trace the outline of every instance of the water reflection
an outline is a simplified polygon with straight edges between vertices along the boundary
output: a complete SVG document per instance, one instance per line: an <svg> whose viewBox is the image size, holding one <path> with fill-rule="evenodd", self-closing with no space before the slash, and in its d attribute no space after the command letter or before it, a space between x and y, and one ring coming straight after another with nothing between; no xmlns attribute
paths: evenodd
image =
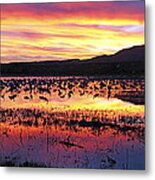
<svg viewBox="0 0 155 180"><path fill-rule="evenodd" d="M144 169L144 132L145 128L144 119L144 79L104 79L86 78L82 77L78 78L71 78L66 78L1 78L1 99L2 103L0 111L0 164L4 166L21 166L81 168L94 168L131 169Z"/></svg>

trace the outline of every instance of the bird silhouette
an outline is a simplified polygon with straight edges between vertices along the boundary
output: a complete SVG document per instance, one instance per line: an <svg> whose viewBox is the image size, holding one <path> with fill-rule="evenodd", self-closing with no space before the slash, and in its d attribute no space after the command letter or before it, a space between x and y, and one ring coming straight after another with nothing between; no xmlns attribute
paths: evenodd
<svg viewBox="0 0 155 180"><path fill-rule="evenodd" d="M42 96L39 96L40 99L46 101L48 104L49 101L46 97Z"/></svg>
<svg viewBox="0 0 155 180"><path fill-rule="evenodd" d="M10 100L14 101L14 100L17 96L17 94L13 94L15 95L8 96Z"/></svg>
<svg viewBox="0 0 155 180"><path fill-rule="evenodd" d="M24 96L25 101L26 100L29 100L31 98L28 96Z"/></svg>

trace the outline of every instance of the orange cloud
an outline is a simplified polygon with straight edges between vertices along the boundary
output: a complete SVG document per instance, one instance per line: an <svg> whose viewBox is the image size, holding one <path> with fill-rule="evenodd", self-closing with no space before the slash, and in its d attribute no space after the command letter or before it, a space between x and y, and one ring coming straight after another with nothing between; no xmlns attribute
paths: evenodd
<svg viewBox="0 0 155 180"><path fill-rule="evenodd" d="M39 60L58 60L75 58L86 59L95 56L105 54L111 54L116 52L120 49L136 45L144 44L144 1L133 1L123 2L119 1L117 2L85 2L63 3L47 3L15 4L1 4L1 58L2 62L22 61L24 60L28 61Z"/></svg>

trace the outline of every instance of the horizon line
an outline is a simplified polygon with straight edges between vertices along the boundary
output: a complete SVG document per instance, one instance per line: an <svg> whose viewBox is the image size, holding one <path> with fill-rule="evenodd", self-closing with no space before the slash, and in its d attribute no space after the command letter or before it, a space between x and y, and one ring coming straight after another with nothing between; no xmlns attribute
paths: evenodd
<svg viewBox="0 0 155 180"><path fill-rule="evenodd" d="M6 62L0 62L0 64L15 64L22 63L20 64L24 63L22 64L29 63L34 63L49 62L62 62L75 60L84 61L90 60L94 58L102 56L106 56L108 57L113 56L122 51L122 50L126 50L134 48L139 47L145 46L145 43L143 44L130 46L125 48L123 48L114 53L110 54L106 54L93 56L91 58L83 59L77 58L73 58L69 59L71 58L60 60L61 59L57 60L59 59L55 60L45 60L47 59L43 60L40 60L36 61L38 60L34 61L36 60L26 62L20 61L8 62L4 63Z"/></svg>

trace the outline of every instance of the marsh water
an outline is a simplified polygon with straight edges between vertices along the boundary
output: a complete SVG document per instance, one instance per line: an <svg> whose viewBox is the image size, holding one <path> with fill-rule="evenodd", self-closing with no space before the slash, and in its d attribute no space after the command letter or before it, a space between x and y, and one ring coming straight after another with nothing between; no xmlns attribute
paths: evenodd
<svg viewBox="0 0 155 180"><path fill-rule="evenodd" d="M136 79L91 77L2 77L0 81L0 93L1 97L0 118L0 166L7 166L49 167L60 168L86 168L109 169L145 169L145 134L144 95L144 88L145 84L143 78Z"/></svg>

